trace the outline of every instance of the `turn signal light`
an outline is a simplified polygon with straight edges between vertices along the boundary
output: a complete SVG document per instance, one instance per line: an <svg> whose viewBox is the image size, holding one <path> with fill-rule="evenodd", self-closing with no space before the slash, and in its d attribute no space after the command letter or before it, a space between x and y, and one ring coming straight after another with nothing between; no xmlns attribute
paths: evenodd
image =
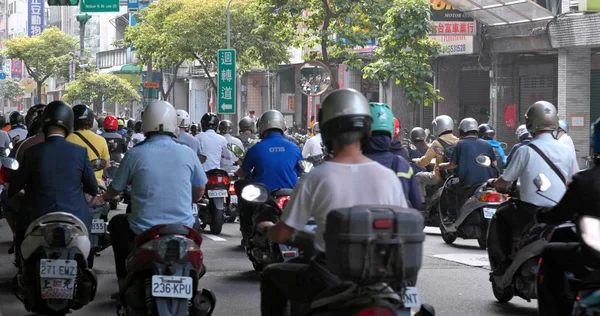
<svg viewBox="0 0 600 316"><path fill-rule="evenodd" d="M290 197L288 196L283 196L285 197L280 197L277 202L277 204L280 210L284 210L283 209L286 204L290 199Z"/></svg>
<svg viewBox="0 0 600 316"><path fill-rule="evenodd" d="M231 184L229 188L229 194L231 195L235 195L236 193L235 188L233 184Z"/></svg>
<svg viewBox="0 0 600 316"><path fill-rule="evenodd" d="M496 192L488 192L490 193L486 193L480 196L478 200L484 202L503 202L504 200L504 195L500 194Z"/></svg>
<svg viewBox="0 0 600 316"><path fill-rule="evenodd" d="M375 220L373 223L373 227L376 229L388 229L392 227L392 221L390 220Z"/></svg>
<svg viewBox="0 0 600 316"><path fill-rule="evenodd" d="M358 312L353 314L353 316L394 316L394 312L387 308L383 307L372 307L370 308L364 309Z"/></svg>

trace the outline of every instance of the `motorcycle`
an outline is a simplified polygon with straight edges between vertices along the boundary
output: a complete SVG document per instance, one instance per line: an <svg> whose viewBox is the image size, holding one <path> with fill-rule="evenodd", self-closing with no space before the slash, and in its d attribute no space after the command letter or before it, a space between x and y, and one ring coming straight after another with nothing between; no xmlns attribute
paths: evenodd
<svg viewBox="0 0 600 316"><path fill-rule="evenodd" d="M511 253L509 254L510 264L501 276L496 276L491 273L490 277L493 293L497 300L502 303L508 302L516 295L528 301L537 298L537 286L538 262L552 232L552 227L537 222L535 218L520 231L513 231L513 245ZM488 254L492 271L496 270L501 264L497 255L498 251L499 245L497 240L488 238ZM540 174L534 181L538 189L537 193L540 194L548 189L550 185L548 178L544 174ZM497 216L493 216L489 224L488 236L496 236L497 226ZM510 194L511 198L504 202L499 208L503 208L507 203L514 203L514 196Z"/></svg>
<svg viewBox="0 0 600 316"><path fill-rule="evenodd" d="M230 223L234 223L239 213L238 198L235 189L234 185L238 177L232 172L228 173L230 181L228 190L229 196L227 199L226 203L225 218L225 222Z"/></svg>
<svg viewBox="0 0 600 316"><path fill-rule="evenodd" d="M214 310L216 303L216 298L212 292L206 289L198 290L199 281L205 272L203 264L203 255L201 249L202 237L194 229L178 224L157 225L137 236L135 240L134 251L126 258L128 275L125 281L124 289L121 293L117 306L118 315L171 315L175 316L196 315L210 316Z"/></svg>
<svg viewBox="0 0 600 316"><path fill-rule="evenodd" d="M450 223L444 221L445 213L442 209L444 202L444 197L446 197L446 205L453 202L447 200L447 190L449 186L457 185L459 179L455 176L451 176L446 180L444 185L439 192L439 199L437 204L440 228L442 238L447 244L451 244L459 237L466 239L477 239L480 248L485 250L487 246L487 232L489 223L500 204L506 200L506 195L497 192L486 183L473 187L474 191L466 201L461 205L457 205L459 208L458 217L454 222ZM499 177L499 171L492 165L492 161L489 156L481 155L476 158L477 163L483 166L494 168Z"/></svg>
<svg viewBox="0 0 600 316"><path fill-rule="evenodd" d="M207 175L208 181L206 185L206 190L204 195L198 204L198 216L201 221L201 226L203 230L207 225L210 225L210 233L217 235L221 233L223 224L225 220L225 201L229 196L230 181L228 173L226 171L219 169L208 170Z"/></svg>
<svg viewBox="0 0 600 316"><path fill-rule="evenodd" d="M119 167L120 163L115 161L110 160L110 167L104 170L103 175L103 180L106 185L107 189L114 178ZM111 200L110 202L109 200L110 210L116 210L119 203L115 200Z"/></svg>
<svg viewBox="0 0 600 316"><path fill-rule="evenodd" d="M87 268L93 268L95 256L99 255L99 253L110 245L110 238L107 230L108 224L108 216L110 209L108 202L104 201L103 196L107 189L101 185L98 193L96 196L92 196L85 194L88 205L92 214L92 223L89 236L92 250L87 259ZM96 159L91 161L92 169L95 171L103 170L106 165L106 161L101 159Z"/></svg>
<svg viewBox="0 0 600 316"><path fill-rule="evenodd" d="M8 157L13 147L12 143L9 143L9 147L7 148L0 148L0 159L3 159ZM4 189L4 175L0 174L0 195ZM4 218L3 209L3 207L4 206L0 207L0 219Z"/></svg>
<svg viewBox="0 0 600 316"><path fill-rule="evenodd" d="M581 240L580 247L584 254L584 263L585 269L589 274L583 278L579 288L572 311L572 316L577 316L600 315L600 268L597 261L600 257L600 219L589 216L582 216L579 221L577 228Z"/></svg>

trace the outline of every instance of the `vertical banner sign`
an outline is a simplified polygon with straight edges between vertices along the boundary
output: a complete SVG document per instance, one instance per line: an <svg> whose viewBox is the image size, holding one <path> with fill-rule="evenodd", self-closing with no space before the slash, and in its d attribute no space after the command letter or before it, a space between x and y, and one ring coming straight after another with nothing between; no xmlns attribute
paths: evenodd
<svg viewBox="0 0 600 316"><path fill-rule="evenodd" d="M45 17L44 10L45 0L28 0L28 36L33 37L39 35L43 32L44 26L44 15Z"/></svg>
<svg viewBox="0 0 600 316"><path fill-rule="evenodd" d="M516 128L516 105L514 104L508 104L510 105L506 105L504 114L505 126L507 128Z"/></svg>
<svg viewBox="0 0 600 316"><path fill-rule="evenodd" d="M222 49L218 51L218 94L217 98L218 100L217 109L219 114L235 114L236 90L236 51L232 49L228 50Z"/></svg>
<svg viewBox="0 0 600 316"><path fill-rule="evenodd" d="M11 78L16 79L14 80L20 81L22 78L22 61L20 60L15 60L17 59L11 61Z"/></svg>

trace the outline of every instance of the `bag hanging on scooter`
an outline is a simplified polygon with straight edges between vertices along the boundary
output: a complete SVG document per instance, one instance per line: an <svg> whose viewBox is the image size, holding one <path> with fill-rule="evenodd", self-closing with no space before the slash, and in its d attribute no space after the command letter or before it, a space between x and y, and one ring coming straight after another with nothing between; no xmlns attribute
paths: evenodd
<svg viewBox="0 0 600 316"><path fill-rule="evenodd" d="M370 205L360 205L342 209L333 210L328 214L325 234L327 266L330 271L346 281L352 281L359 284L367 284L381 282L395 282L407 280L416 277L421 266L422 260L422 244L425 238L423 217L417 210L395 206Z"/></svg>

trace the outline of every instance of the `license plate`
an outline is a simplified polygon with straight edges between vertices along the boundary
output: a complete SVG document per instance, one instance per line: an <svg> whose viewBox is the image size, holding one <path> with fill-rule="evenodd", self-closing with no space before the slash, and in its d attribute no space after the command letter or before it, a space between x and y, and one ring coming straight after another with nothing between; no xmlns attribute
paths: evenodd
<svg viewBox="0 0 600 316"><path fill-rule="evenodd" d="M104 220L102 219L94 219L92 220L91 233L94 234L102 234L106 232L106 225Z"/></svg>
<svg viewBox="0 0 600 316"><path fill-rule="evenodd" d="M198 208L197 204L193 204L193 214L196 218L198 215Z"/></svg>
<svg viewBox="0 0 600 316"><path fill-rule="evenodd" d="M76 278L77 274L77 264L75 260L49 259L40 259L40 278L53 278L68 279L72 279Z"/></svg>
<svg viewBox="0 0 600 316"><path fill-rule="evenodd" d="M418 291L416 287L407 287L404 294L404 300L403 298L404 307L410 308L419 307L421 306L420 299L418 293Z"/></svg>
<svg viewBox="0 0 600 316"><path fill-rule="evenodd" d="M231 195L230 199L230 203L232 204L236 204L238 203L238 199L237 195Z"/></svg>
<svg viewBox="0 0 600 316"><path fill-rule="evenodd" d="M484 218L489 219L493 218L494 214L496 213L497 209L493 208L483 208L483 212Z"/></svg>
<svg viewBox="0 0 600 316"><path fill-rule="evenodd" d="M74 295L74 283L77 281L74 279L45 279L41 278L40 281L40 290L42 299L72 299Z"/></svg>
<svg viewBox="0 0 600 316"><path fill-rule="evenodd" d="M179 298L188 299L192 298L193 292L193 281L191 277L170 276L154 275L152 278L152 295L156 297Z"/></svg>
<svg viewBox="0 0 600 316"><path fill-rule="evenodd" d="M208 190L208 197L211 198L223 198L228 197L228 191L226 190Z"/></svg>

